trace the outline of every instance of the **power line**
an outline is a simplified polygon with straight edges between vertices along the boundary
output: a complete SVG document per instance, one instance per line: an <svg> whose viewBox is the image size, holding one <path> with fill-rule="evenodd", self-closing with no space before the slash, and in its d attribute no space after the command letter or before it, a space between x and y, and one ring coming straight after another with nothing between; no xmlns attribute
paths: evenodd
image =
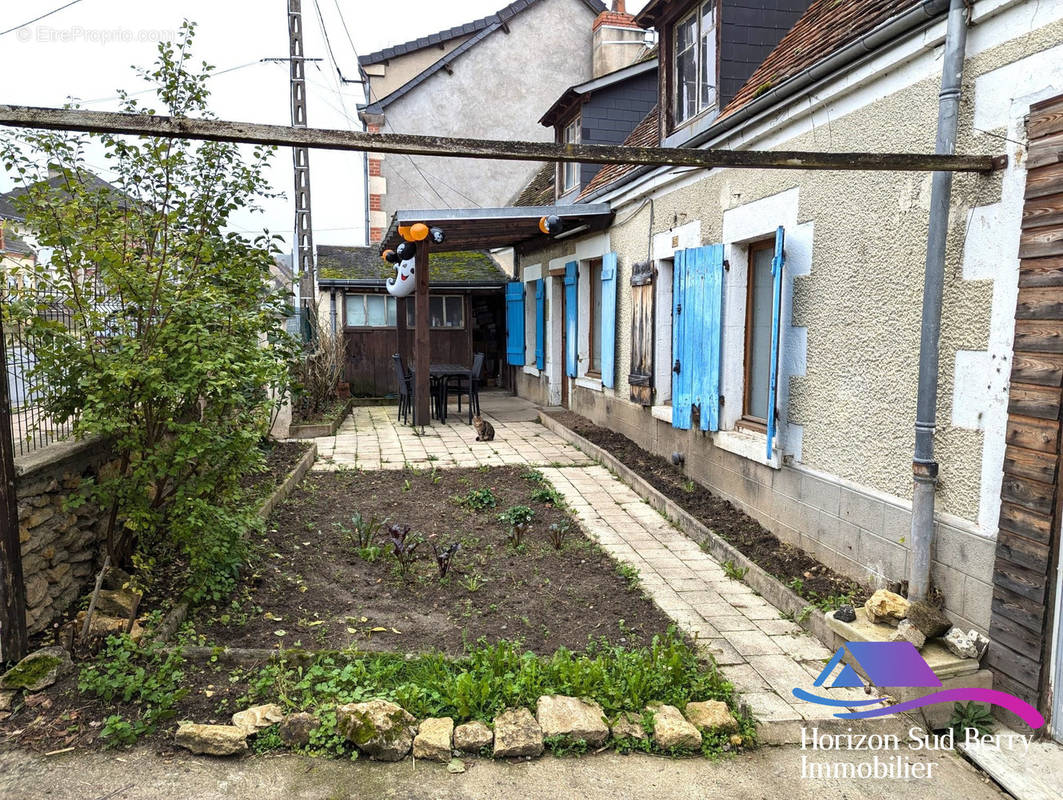
<svg viewBox="0 0 1063 800"><path fill-rule="evenodd" d="M21 24L0 32L0 36L3 36L35 23L55 14L65 9L82 2L82 0L73 0L62 6Z"/></svg>
<svg viewBox="0 0 1063 800"><path fill-rule="evenodd" d="M335 57L319 3L318 0L313 0L316 12L322 31L328 53L335 68L341 84L362 84L361 79L357 80L347 79L343 74Z"/></svg>
<svg viewBox="0 0 1063 800"><path fill-rule="evenodd" d="M210 73L205 77L213 78L252 66L272 61L274 59L268 59L264 58L258 60L216 71ZM115 95L108 97L95 98L87 100L81 100L82 103L102 103L122 99L123 95ZM134 97L157 92L157 88L150 88L134 92L128 93L123 96Z"/></svg>

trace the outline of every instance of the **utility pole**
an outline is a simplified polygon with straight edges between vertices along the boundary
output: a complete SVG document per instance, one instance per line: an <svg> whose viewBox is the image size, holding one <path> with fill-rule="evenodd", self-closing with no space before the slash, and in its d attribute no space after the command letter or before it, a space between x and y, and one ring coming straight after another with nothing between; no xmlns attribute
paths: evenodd
<svg viewBox="0 0 1063 800"><path fill-rule="evenodd" d="M307 146L294 146L293 151L295 207L295 260L300 282L300 295L303 312L308 315L307 322L313 319L309 315L316 314L316 278L314 266L315 260L312 229L309 154ZM305 65L301 0L288 0L288 23L290 46L291 119L293 128L307 128Z"/></svg>

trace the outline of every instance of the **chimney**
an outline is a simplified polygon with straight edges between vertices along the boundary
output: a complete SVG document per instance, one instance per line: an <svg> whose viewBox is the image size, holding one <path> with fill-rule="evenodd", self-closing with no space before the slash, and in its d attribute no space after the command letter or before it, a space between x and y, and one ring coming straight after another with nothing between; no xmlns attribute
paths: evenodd
<svg viewBox="0 0 1063 800"><path fill-rule="evenodd" d="M592 25L592 57L593 77L596 78L631 65L637 61L645 51L644 31L635 21L634 17L626 12L625 0L613 0L612 8L599 14Z"/></svg>

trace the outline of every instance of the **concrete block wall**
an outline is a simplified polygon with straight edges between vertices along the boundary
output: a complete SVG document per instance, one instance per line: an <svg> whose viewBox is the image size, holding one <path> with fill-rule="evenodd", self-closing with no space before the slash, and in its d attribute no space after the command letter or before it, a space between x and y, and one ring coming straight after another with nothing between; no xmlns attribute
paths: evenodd
<svg viewBox="0 0 1063 800"><path fill-rule="evenodd" d="M19 532L27 610L27 627L30 634L40 632L74 603L93 581L105 522L98 508L86 503L72 508L69 502L78 496L83 481L98 474L101 468L112 460L108 448L99 439L90 441L58 443L16 459L16 486L18 497Z"/></svg>
<svg viewBox="0 0 1063 800"><path fill-rule="evenodd" d="M910 554L911 503L831 477L788 464L777 470L714 446L710 433L677 430L650 415L649 411L595 391L574 387L569 408L596 423L623 434L651 453L665 457L677 451L685 455L684 473L746 512L785 543L801 548L838 573L878 589L907 580ZM975 532L970 525L946 516L937 522L935 557L932 566L933 583L945 594L947 611L955 624L987 632L990 620L995 540Z"/></svg>

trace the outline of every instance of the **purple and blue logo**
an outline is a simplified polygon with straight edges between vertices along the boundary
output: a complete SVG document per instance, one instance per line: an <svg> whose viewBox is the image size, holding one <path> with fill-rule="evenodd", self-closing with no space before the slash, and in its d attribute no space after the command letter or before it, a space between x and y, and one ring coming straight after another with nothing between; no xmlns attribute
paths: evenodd
<svg viewBox="0 0 1063 800"><path fill-rule="evenodd" d="M813 683L815 687L823 686L847 654L867 677L872 685L877 687L932 688L942 687L942 683L912 643L903 642L850 642L838 649ZM939 703L972 701L1000 706L1014 713L1034 730L1046 725L1043 716L1033 707L1018 697L1000 691L981 688L956 688L932 692L922 697L892 705L853 711L847 710L855 707L877 705L891 698L881 697L866 700L836 699L819 696L795 687L792 695L804 701L846 709L833 715L838 718L857 719L885 716ZM864 682L851 663L844 663L843 668L829 687L864 688Z"/></svg>

